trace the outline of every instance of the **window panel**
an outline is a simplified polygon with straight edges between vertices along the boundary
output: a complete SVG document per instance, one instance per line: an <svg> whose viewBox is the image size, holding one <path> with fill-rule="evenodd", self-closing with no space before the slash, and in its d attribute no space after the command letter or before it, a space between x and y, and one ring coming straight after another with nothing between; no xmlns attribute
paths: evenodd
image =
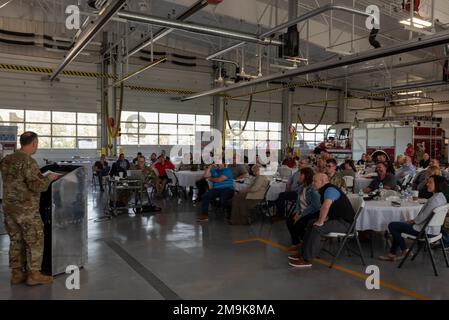
<svg viewBox="0 0 449 320"><path fill-rule="evenodd" d="M270 122L269 125L269 130L272 131L281 131L281 123L275 122Z"/></svg>
<svg viewBox="0 0 449 320"><path fill-rule="evenodd" d="M178 117L178 123L186 124L190 124L194 125L195 123L195 115L187 114L179 114Z"/></svg>
<svg viewBox="0 0 449 320"><path fill-rule="evenodd" d="M195 132L201 131L202 132L210 132L210 126L202 126L196 125L195 130Z"/></svg>
<svg viewBox="0 0 449 320"><path fill-rule="evenodd" d="M45 137L39 136L38 139L38 147L41 149L50 149L51 147L51 138L49 137Z"/></svg>
<svg viewBox="0 0 449 320"><path fill-rule="evenodd" d="M240 137L243 139L250 140L254 140L254 131L247 131L245 130Z"/></svg>
<svg viewBox="0 0 449 320"><path fill-rule="evenodd" d="M98 117L97 113L77 113L77 123L80 124L85 124L98 125Z"/></svg>
<svg viewBox="0 0 449 320"><path fill-rule="evenodd" d="M26 116L26 122L33 122L46 123L50 123L51 121L51 112L49 111L35 111L27 110L25 114Z"/></svg>
<svg viewBox="0 0 449 320"><path fill-rule="evenodd" d="M120 137L120 144L123 145L138 145L138 136L136 135L126 134L122 134Z"/></svg>
<svg viewBox="0 0 449 320"><path fill-rule="evenodd" d="M97 137L98 135L98 128L97 126L85 125L78 125L77 128L77 135L81 137Z"/></svg>
<svg viewBox="0 0 449 320"><path fill-rule="evenodd" d="M38 135L49 136L51 135L51 125L49 124L40 124L26 123L25 127L26 129L26 131L32 131L38 134Z"/></svg>
<svg viewBox="0 0 449 320"><path fill-rule="evenodd" d="M158 132L158 124L148 123L142 123L138 125L140 126L139 133L142 134L157 134Z"/></svg>
<svg viewBox="0 0 449 320"><path fill-rule="evenodd" d="M256 131L255 134L255 139L260 141L261 140L267 140L268 138L268 133L263 131Z"/></svg>
<svg viewBox="0 0 449 320"><path fill-rule="evenodd" d="M210 125L210 116L208 115L196 115L196 124L201 125Z"/></svg>
<svg viewBox="0 0 449 320"><path fill-rule="evenodd" d="M276 132L270 131L269 134L269 139L272 140L281 140L281 136L280 132Z"/></svg>
<svg viewBox="0 0 449 320"><path fill-rule="evenodd" d="M159 127L159 133L162 134L171 134L176 136L177 132L177 127L176 125L172 125L160 124Z"/></svg>
<svg viewBox="0 0 449 320"><path fill-rule="evenodd" d="M76 113L74 112L52 112L52 123L60 123L75 124L76 122Z"/></svg>
<svg viewBox="0 0 449 320"><path fill-rule="evenodd" d="M177 114L169 113L160 113L159 116L159 122L162 123L177 123Z"/></svg>
<svg viewBox="0 0 449 320"><path fill-rule="evenodd" d="M98 139L96 138L79 138L78 141L78 148L83 149L97 149Z"/></svg>
<svg viewBox="0 0 449 320"><path fill-rule="evenodd" d="M156 135L140 135L139 138L139 144L142 145L158 145L158 136Z"/></svg>
<svg viewBox="0 0 449 320"><path fill-rule="evenodd" d="M52 147L55 149L75 149L76 147L76 138L69 138L53 137L52 140Z"/></svg>
<svg viewBox="0 0 449 320"><path fill-rule="evenodd" d="M178 145L194 145L194 136L178 136Z"/></svg>
<svg viewBox="0 0 449 320"><path fill-rule="evenodd" d="M268 130L268 122L255 122L255 130Z"/></svg>
<svg viewBox="0 0 449 320"><path fill-rule="evenodd" d="M177 136L175 135L169 135L171 136L165 135L160 135L159 138L159 144L162 145L176 145L177 143Z"/></svg>
<svg viewBox="0 0 449 320"><path fill-rule="evenodd" d="M147 122L154 123L158 123L159 120L158 113L154 113L140 112L139 114L139 118L141 122Z"/></svg>
<svg viewBox="0 0 449 320"><path fill-rule="evenodd" d="M121 130L122 134L134 133L137 134L138 132L139 125L138 122L127 122L125 123L121 123Z"/></svg>
<svg viewBox="0 0 449 320"><path fill-rule="evenodd" d="M121 116L121 121L124 122L130 122L137 121L138 117L138 112L122 111Z"/></svg>
<svg viewBox="0 0 449 320"><path fill-rule="evenodd" d="M0 112L0 121L1 121L10 122L8 121L15 122L23 122L24 120L24 110L17 110L1 109Z"/></svg>
<svg viewBox="0 0 449 320"><path fill-rule="evenodd" d="M66 137L76 136L76 126L74 125L52 125L52 135L55 136L68 136Z"/></svg>
<svg viewBox="0 0 449 320"><path fill-rule="evenodd" d="M189 135L193 135L195 131L195 126L193 125L179 125L178 128L178 134Z"/></svg>

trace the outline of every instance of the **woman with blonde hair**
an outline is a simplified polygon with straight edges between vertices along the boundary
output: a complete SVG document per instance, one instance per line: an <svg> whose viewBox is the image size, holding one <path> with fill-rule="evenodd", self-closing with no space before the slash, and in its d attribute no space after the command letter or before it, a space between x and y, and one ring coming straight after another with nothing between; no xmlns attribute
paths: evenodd
<svg viewBox="0 0 449 320"><path fill-rule="evenodd" d="M252 168L252 171L254 175L254 178L248 188L238 191L234 196L232 200L232 207L231 216L228 222L232 225L236 225L249 224L249 215L251 210L254 209L259 202L264 199L265 193L270 182L266 176L260 175L260 165L255 164Z"/></svg>

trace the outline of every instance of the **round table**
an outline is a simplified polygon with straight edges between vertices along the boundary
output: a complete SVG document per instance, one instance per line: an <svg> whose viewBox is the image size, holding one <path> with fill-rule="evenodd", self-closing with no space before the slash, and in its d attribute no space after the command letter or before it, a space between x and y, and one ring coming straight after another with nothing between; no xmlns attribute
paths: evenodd
<svg viewBox="0 0 449 320"><path fill-rule="evenodd" d="M354 180L354 193L359 193L359 191L369 186L373 179L364 177L356 177Z"/></svg>
<svg viewBox="0 0 449 320"><path fill-rule="evenodd" d="M185 170L187 171L179 171L175 172L177 179L178 177L178 182L179 186L184 187L194 187L196 182L202 178L204 174L204 170L196 171L189 171Z"/></svg>
<svg viewBox="0 0 449 320"><path fill-rule="evenodd" d="M390 201L383 201L371 200L365 202L365 207L358 218L356 226L357 230L365 230L384 231L388 230L388 224L391 222L404 222L416 218L423 205L416 202L409 201L404 203L399 207L392 206Z"/></svg>
<svg viewBox="0 0 449 320"><path fill-rule="evenodd" d="M285 192L287 183L285 182L280 182L274 181L276 182L272 182L266 196L266 200L271 201L275 201L278 199L279 195L281 192Z"/></svg>

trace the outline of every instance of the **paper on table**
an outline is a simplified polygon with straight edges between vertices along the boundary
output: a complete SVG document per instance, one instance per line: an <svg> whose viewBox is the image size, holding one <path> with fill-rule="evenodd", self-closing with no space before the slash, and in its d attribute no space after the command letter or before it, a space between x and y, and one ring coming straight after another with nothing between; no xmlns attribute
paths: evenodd
<svg viewBox="0 0 449 320"><path fill-rule="evenodd" d="M47 176L50 174L54 174L57 175L62 176L62 174L54 172L50 170L47 171L41 174L46 177Z"/></svg>

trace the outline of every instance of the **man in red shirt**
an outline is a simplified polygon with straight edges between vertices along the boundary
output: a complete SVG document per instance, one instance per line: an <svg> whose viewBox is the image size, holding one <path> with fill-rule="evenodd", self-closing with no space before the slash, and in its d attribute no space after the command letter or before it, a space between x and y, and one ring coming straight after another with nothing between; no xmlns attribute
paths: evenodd
<svg viewBox="0 0 449 320"><path fill-rule="evenodd" d="M166 171L168 169L174 170L176 168L175 167L171 161L167 160L166 159L162 154L156 162L152 167L157 170L158 176L156 180L156 184L157 196L162 198L162 194L169 179L168 179Z"/></svg>
<svg viewBox="0 0 449 320"><path fill-rule="evenodd" d="M405 151L405 155L410 157L410 158L414 159L414 149L412 144L410 143L409 142Z"/></svg>

